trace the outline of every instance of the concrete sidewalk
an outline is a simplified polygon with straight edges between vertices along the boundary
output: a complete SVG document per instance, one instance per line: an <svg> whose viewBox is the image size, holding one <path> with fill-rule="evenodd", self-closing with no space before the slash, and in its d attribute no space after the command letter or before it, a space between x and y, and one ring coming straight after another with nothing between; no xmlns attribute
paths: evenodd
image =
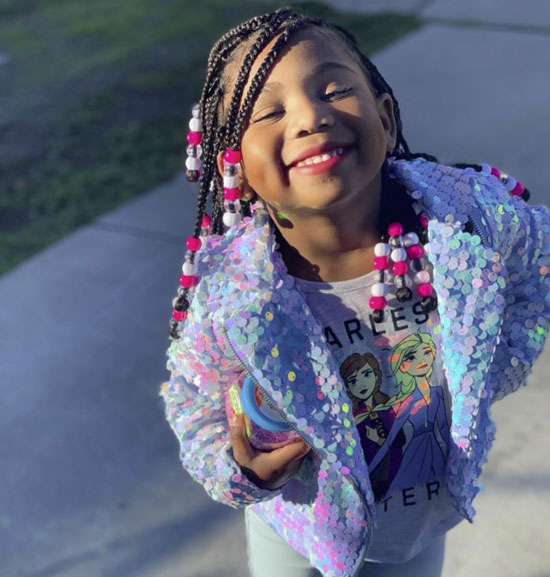
<svg viewBox="0 0 550 577"><path fill-rule="evenodd" d="M247 574L243 514L212 502L179 466L176 439L166 425L156 390L167 374L164 368L170 306L184 253L183 242L194 222L196 188L179 177L62 240L0 279L1 358L0 461L4 465L0 479L0 576L7 577L242 577ZM547 165L550 35L540 29L550 24L550 4L544 0L522 2L522 15L511 1L464 0L459 11L452 2L403 2L398 3L437 19L374 57L399 99L407 139L412 149L435 153L445 160L490 162L516 175L533 191L533 203L550 204L550 192L543 178ZM476 499L478 514L473 525L463 523L449 533L443 577L548 577L550 463L547 457L550 434L548 378L550 358L548 347L531 377L528 387L494 406L498 437L482 478L487 490ZM483 21L488 25L456 26L457 17ZM507 24L522 21L524 29L511 29Z"/></svg>

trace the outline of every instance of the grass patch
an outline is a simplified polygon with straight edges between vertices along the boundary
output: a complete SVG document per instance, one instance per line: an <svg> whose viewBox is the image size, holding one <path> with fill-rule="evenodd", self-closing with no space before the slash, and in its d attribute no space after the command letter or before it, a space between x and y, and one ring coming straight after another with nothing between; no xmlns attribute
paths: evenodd
<svg viewBox="0 0 550 577"><path fill-rule="evenodd" d="M0 51L8 53L10 61L0 72L0 79L8 89L0 98L0 203L0 273L4 273L61 237L173 176L182 168L189 107L200 96L208 51L214 41L230 27L256 14L270 11L275 5L248 1L227 3L217 0L196 3L189 0L158 0L153 5L146 0L94 0L52 0L46 3L30 0L0 0L0 15L4 23L0 32ZM364 51L370 54L422 24L414 18L393 15L363 16L341 14L317 3L293 4L294 8L310 14L324 16L352 30Z"/></svg>

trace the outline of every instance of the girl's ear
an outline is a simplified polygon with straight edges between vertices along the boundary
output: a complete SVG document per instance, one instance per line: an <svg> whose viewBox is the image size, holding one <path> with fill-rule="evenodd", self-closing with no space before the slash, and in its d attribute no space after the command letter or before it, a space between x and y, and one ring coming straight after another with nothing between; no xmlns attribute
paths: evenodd
<svg viewBox="0 0 550 577"><path fill-rule="evenodd" d="M395 148L397 139L397 128L394 113L392 96L386 92L376 98L378 111L381 120L386 134L387 152L391 152Z"/></svg>
<svg viewBox="0 0 550 577"><path fill-rule="evenodd" d="M223 152L221 151L217 154L216 158L218 171L222 178L223 179L224 172L223 169Z"/></svg>

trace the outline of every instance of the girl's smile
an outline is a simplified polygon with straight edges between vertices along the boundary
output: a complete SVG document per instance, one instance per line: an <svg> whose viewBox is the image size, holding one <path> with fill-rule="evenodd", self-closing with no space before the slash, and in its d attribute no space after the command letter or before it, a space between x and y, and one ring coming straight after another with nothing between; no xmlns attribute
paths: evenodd
<svg viewBox="0 0 550 577"><path fill-rule="evenodd" d="M312 151L308 151L302 155L305 159L298 162L294 162L290 165L289 170L294 170L300 174L307 175L315 175L330 171L332 168L337 166L351 151L353 147L346 145L329 145L318 147L322 150L318 152Z"/></svg>

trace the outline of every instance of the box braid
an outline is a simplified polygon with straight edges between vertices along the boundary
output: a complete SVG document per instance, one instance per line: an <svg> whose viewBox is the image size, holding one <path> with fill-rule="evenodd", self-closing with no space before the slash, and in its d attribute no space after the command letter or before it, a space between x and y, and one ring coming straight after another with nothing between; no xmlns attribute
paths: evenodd
<svg viewBox="0 0 550 577"><path fill-rule="evenodd" d="M432 156L425 154L411 154L406 141L403 137L399 106L391 88L371 61L361 53L354 37L345 29L322 19L304 16L288 8L282 8L277 11L252 18L227 33L216 42L209 56L206 79L200 101L200 114L203 124L203 171L200 181L195 237L199 234L209 194L211 194L214 233L221 234L223 229L221 218L223 210L223 193L222 180L217 170L217 154L228 146L238 151L243 130L259 90L281 51L295 31L308 27L317 27L335 32L344 42L348 49L362 64L376 94L389 93L393 101L397 127L397 144L392 154L397 158L408 159L421 156L429 160L437 160ZM247 52L233 86L229 107L224 112L224 101L230 79L228 69L239 57L246 48ZM278 39L258 69L243 100L244 88L249 79L252 67L258 55L278 34Z"/></svg>
<svg viewBox="0 0 550 577"><path fill-rule="evenodd" d="M305 16L285 7L270 13L255 17L230 30L217 41L209 54L206 78L199 104L199 114L203 127L202 151L203 173L192 175L191 180L199 179L199 194L194 237L199 237L209 195L211 195L213 234L223 234L223 180L217 169L217 154L229 147L234 150L239 150L242 134L258 93L282 49L288 42L294 32L307 27L315 27L333 32L343 41L351 56L357 59L362 66L376 96L387 92L392 99L397 131L396 145L389 154L397 159L411 160L420 157L436 163L437 157L424 153L412 153L403 135L399 105L391 88L374 64L361 52L353 35L344 28L323 19ZM279 36L253 78L243 101L242 96L253 66L260 52L277 36ZM232 82L232 65L240 60L244 51L247 51L233 85L229 106L224 111L224 104ZM189 304L187 299L189 288L179 288L175 310L188 310ZM387 179L387 166L384 162L384 180L392 189L393 207L396 198L404 195L398 184ZM171 338L179 338L176 321L171 322ZM196 254L190 251L185 258L193 263ZM477 165L457 165L479 169ZM243 203L243 212L247 211L246 203ZM409 203L396 203L404 206Z"/></svg>

